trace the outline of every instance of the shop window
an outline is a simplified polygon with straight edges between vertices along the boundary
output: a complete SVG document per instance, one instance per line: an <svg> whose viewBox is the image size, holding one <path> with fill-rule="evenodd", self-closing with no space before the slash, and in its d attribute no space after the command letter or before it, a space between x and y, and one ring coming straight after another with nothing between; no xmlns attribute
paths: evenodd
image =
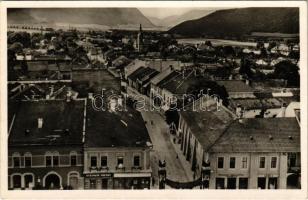
<svg viewBox="0 0 308 200"><path fill-rule="evenodd" d="M218 166L216 167L220 168L223 168L224 166L224 158L222 157L218 157Z"/></svg>
<svg viewBox="0 0 308 200"><path fill-rule="evenodd" d="M236 158L234 157L230 157L230 163L229 164L230 168L235 168L236 160Z"/></svg>
<svg viewBox="0 0 308 200"><path fill-rule="evenodd" d="M216 189L224 189L224 186L225 178L216 178Z"/></svg>
<svg viewBox="0 0 308 200"><path fill-rule="evenodd" d="M260 157L259 162L259 168L265 168L265 157Z"/></svg>
<svg viewBox="0 0 308 200"><path fill-rule="evenodd" d="M96 179L90 179L90 189L96 189Z"/></svg>
<svg viewBox="0 0 308 200"><path fill-rule="evenodd" d="M258 177L258 189L265 189L266 187L266 178L264 177Z"/></svg>
<svg viewBox="0 0 308 200"><path fill-rule="evenodd" d="M101 159L101 166L103 167L107 167L108 163L107 156L102 156Z"/></svg>
<svg viewBox="0 0 308 200"><path fill-rule="evenodd" d="M277 166L277 157L272 157L271 160L271 168L276 168Z"/></svg>
<svg viewBox="0 0 308 200"><path fill-rule="evenodd" d="M140 166L140 156L134 156L134 166L136 167Z"/></svg>
<svg viewBox="0 0 308 200"><path fill-rule="evenodd" d="M227 189L236 189L236 178L228 178L227 181Z"/></svg>
<svg viewBox="0 0 308 200"><path fill-rule="evenodd" d="M276 177L272 177L268 179L268 189L277 189L277 178Z"/></svg>
<svg viewBox="0 0 308 200"><path fill-rule="evenodd" d="M248 178L239 178L239 189L248 189Z"/></svg>

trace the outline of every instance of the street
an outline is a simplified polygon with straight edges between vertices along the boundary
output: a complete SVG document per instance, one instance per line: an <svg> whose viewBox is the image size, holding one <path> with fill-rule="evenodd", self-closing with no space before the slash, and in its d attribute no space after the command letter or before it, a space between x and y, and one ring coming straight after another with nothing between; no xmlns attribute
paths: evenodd
<svg viewBox="0 0 308 200"><path fill-rule="evenodd" d="M183 167L183 163L188 161L183 161L184 159L183 155L180 155L180 152L175 149L174 145L171 141L168 130L168 126L161 115L156 112L152 111L142 111L143 120L147 122L146 125L153 144L153 152L151 152L151 164L153 172L153 175L155 179L155 184L154 188L158 188L158 163L159 159L166 161L166 165L167 177L168 178L174 181L178 181L182 182L191 181L192 177L190 173L186 171L184 165ZM150 122L153 121L153 124ZM168 188L168 186L165 187Z"/></svg>

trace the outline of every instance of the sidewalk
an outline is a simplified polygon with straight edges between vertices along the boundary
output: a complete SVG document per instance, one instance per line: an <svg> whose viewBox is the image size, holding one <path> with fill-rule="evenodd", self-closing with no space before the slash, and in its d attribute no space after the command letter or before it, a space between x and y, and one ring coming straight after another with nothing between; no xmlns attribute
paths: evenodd
<svg viewBox="0 0 308 200"><path fill-rule="evenodd" d="M188 178L189 176L189 181L193 181L193 171L191 169L191 165L186 159L183 153L180 149L180 144L175 144L173 140L174 137L175 139L175 136L170 134L169 133L169 137L172 144L178 156L178 158L184 168L185 172L187 176Z"/></svg>

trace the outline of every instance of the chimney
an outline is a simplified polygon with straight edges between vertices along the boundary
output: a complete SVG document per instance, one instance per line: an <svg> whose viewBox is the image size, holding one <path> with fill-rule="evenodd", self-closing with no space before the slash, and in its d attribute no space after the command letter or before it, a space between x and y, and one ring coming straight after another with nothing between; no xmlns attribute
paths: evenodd
<svg viewBox="0 0 308 200"><path fill-rule="evenodd" d="M38 118L38 127L39 129L42 128L43 124L43 118Z"/></svg>
<svg viewBox="0 0 308 200"><path fill-rule="evenodd" d="M229 76L229 80L232 80L233 79L233 75L232 74Z"/></svg>
<svg viewBox="0 0 308 200"><path fill-rule="evenodd" d="M71 94L72 96L71 91L68 91L66 97L66 102L70 102L71 100Z"/></svg>
<svg viewBox="0 0 308 200"><path fill-rule="evenodd" d="M282 113L281 117L285 117L286 113L286 104L284 103L282 104L281 113Z"/></svg>
<svg viewBox="0 0 308 200"><path fill-rule="evenodd" d="M93 93L88 93L88 99L91 99L92 101L93 97Z"/></svg>
<svg viewBox="0 0 308 200"><path fill-rule="evenodd" d="M242 108L240 104L238 104L236 108L236 114L238 118L241 118L242 116Z"/></svg>
<svg viewBox="0 0 308 200"><path fill-rule="evenodd" d="M245 81L246 85L249 85L250 83L250 82L247 78Z"/></svg>

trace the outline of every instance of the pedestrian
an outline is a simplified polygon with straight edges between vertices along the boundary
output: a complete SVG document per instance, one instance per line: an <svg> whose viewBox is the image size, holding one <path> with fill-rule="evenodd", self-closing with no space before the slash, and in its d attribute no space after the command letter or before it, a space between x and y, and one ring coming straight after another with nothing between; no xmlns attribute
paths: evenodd
<svg viewBox="0 0 308 200"><path fill-rule="evenodd" d="M176 156L176 159L178 159L178 153Z"/></svg>
<svg viewBox="0 0 308 200"><path fill-rule="evenodd" d="M153 121L151 119L151 125L153 125Z"/></svg>

